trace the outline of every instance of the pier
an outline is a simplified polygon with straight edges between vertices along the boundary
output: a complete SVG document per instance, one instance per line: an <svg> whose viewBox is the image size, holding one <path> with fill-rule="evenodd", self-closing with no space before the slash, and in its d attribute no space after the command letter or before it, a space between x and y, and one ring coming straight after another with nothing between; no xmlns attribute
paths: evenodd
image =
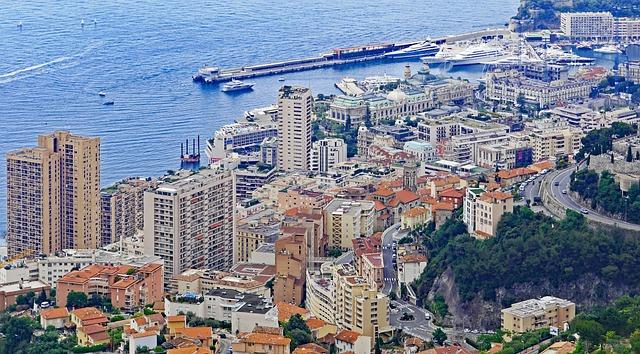
<svg viewBox="0 0 640 354"><path fill-rule="evenodd" d="M236 68L223 69L213 66L203 66L193 77L194 81L206 83L214 83L228 81L235 79L241 80L256 77L282 74L364 62L379 60L386 58L385 54L419 43L419 41L411 41L409 42L376 44L334 49L330 52L316 57L302 58L266 64L253 65ZM453 43L461 41L486 40L511 36L513 33L506 29L487 29L479 31L440 37L430 40L437 44Z"/></svg>

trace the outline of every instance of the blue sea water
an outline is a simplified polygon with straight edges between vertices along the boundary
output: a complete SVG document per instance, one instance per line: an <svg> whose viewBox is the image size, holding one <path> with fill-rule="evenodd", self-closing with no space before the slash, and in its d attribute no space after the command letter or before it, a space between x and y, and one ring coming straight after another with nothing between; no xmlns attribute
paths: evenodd
<svg viewBox="0 0 640 354"><path fill-rule="evenodd" d="M238 95L223 95L217 86L204 87L191 81L191 74L204 63L226 67L262 63L313 55L341 46L413 39L502 26L516 10L519 0L485 0L477 2L469 0L298 0L162 1L158 0L68 1L18 1L0 0L0 154L24 146L34 145L38 134L56 129L68 129L78 134L95 135L102 137L102 184L106 185L129 175L147 176L158 175L179 165L179 143L198 134L208 138L220 126L231 122L245 110L273 103L280 83L276 77L257 78L254 92ZM371 63L285 75L289 84L310 85L315 93L335 93L334 83L346 75L358 78L385 73L400 76L405 62ZM0 161L0 232L5 229L6 211L6 165L3 157ZM104 106L98 91L105 91L114 106ZM479 72L459 72L450 75L478 77ZM414 60L411 64L415 70L420 64Z"/></svg>

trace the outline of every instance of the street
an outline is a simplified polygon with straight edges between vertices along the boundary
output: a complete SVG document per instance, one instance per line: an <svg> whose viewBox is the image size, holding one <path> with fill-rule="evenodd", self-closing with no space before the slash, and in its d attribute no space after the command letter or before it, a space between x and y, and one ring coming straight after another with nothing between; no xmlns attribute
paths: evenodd
<svg viewBox="0 0 640 354"><path fill-rule="evenodd" d="M609 217L601 214L589 208L587 208L581 205L570 196L569 191L570 189L569 184L571 179L571 175L577 167L574 166L560 171L553 176L546 188L550 188L551 195L561 204L566 208L580 213L584 208L589 213L583 215L588 219L599 223L616 226L622 228L635 231L640 231L640 225L630 223ZM568 192L566 194L562 193L563 189Z"/></svg>

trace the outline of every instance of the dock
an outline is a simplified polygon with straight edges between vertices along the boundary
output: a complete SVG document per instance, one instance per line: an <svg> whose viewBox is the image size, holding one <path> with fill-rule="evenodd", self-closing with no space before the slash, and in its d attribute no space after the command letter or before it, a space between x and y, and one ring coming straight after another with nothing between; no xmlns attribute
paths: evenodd
<svg viewBox="0 0 640 354"><path fill-rule="evenodd" d="M228 81L234 79L240 80L263 76L278 75L294 72L304 71L385 59L392 60L384 54L406 48L420 41L410 41L408 42L373 44L334 49L330 52L319 56L284 61L266 64L253 65L236 68L222 69L218 67L205 65L191 78L195 81L209 84ZM486 29L484 30L430 39L437 44L453 43L461 41L484 40L495 38L503 38L514 34L506 29Z"/></svg>

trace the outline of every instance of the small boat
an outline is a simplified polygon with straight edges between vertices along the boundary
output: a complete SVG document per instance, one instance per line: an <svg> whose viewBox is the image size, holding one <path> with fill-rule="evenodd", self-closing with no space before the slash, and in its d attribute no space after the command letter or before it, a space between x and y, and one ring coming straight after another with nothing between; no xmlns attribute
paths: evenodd
<svg viewBox="0 0 640 354"><path fill-rule="evenodd" d="M85 27L84 26L85 24L84 19L81 19L81 26Z"/></svg>
<svg viewBox="0 0 640 354"><path fill-rule="evenodd" d="M94 26L97 25L97 21L95 18L93 21Z"/></svg>
<svg viewBox="0 0 640 354"><path fill-rule="evenodd" d="M104 91L100 91L98 94L99 96L104 97L106 96L106 93Z"/></svg>
<svg viewBox="0 0 640 354"><path fill-rule="evenodd" d="M239 80L233 79L232 80L232 81L223 85L222 90L222 92L230 92L237 91L252 90L254 85L256 84L252 83L246 83Z"/></svg>
<svg viewBox="0 0 640 354"><path fill-rule="evenodd" d="M22 29L23 25L22 21L20 21L17 25L18 28Z"/></svg>
<svg viewBox="0 0 640 354"><path fill-rule="evenodd" d="M284 77L280 77L279 79L278 77L278 81L282 82L286 80L285 79Z"/></svg>
<svg viewBox="0 0 640 354"><path fill-rule="evenodd" d="M622 53L622 49L621 51L617 46L613 45L606 45L601 47L593 50L596 52L606 54L618 54Z"/></svg>
<svg viewBox="0 0 640 354"><path fill-rule="evenodd" d="M104 105L114 105L114 101L112 100L108 101L107 101L102 104Z"/></svg>

